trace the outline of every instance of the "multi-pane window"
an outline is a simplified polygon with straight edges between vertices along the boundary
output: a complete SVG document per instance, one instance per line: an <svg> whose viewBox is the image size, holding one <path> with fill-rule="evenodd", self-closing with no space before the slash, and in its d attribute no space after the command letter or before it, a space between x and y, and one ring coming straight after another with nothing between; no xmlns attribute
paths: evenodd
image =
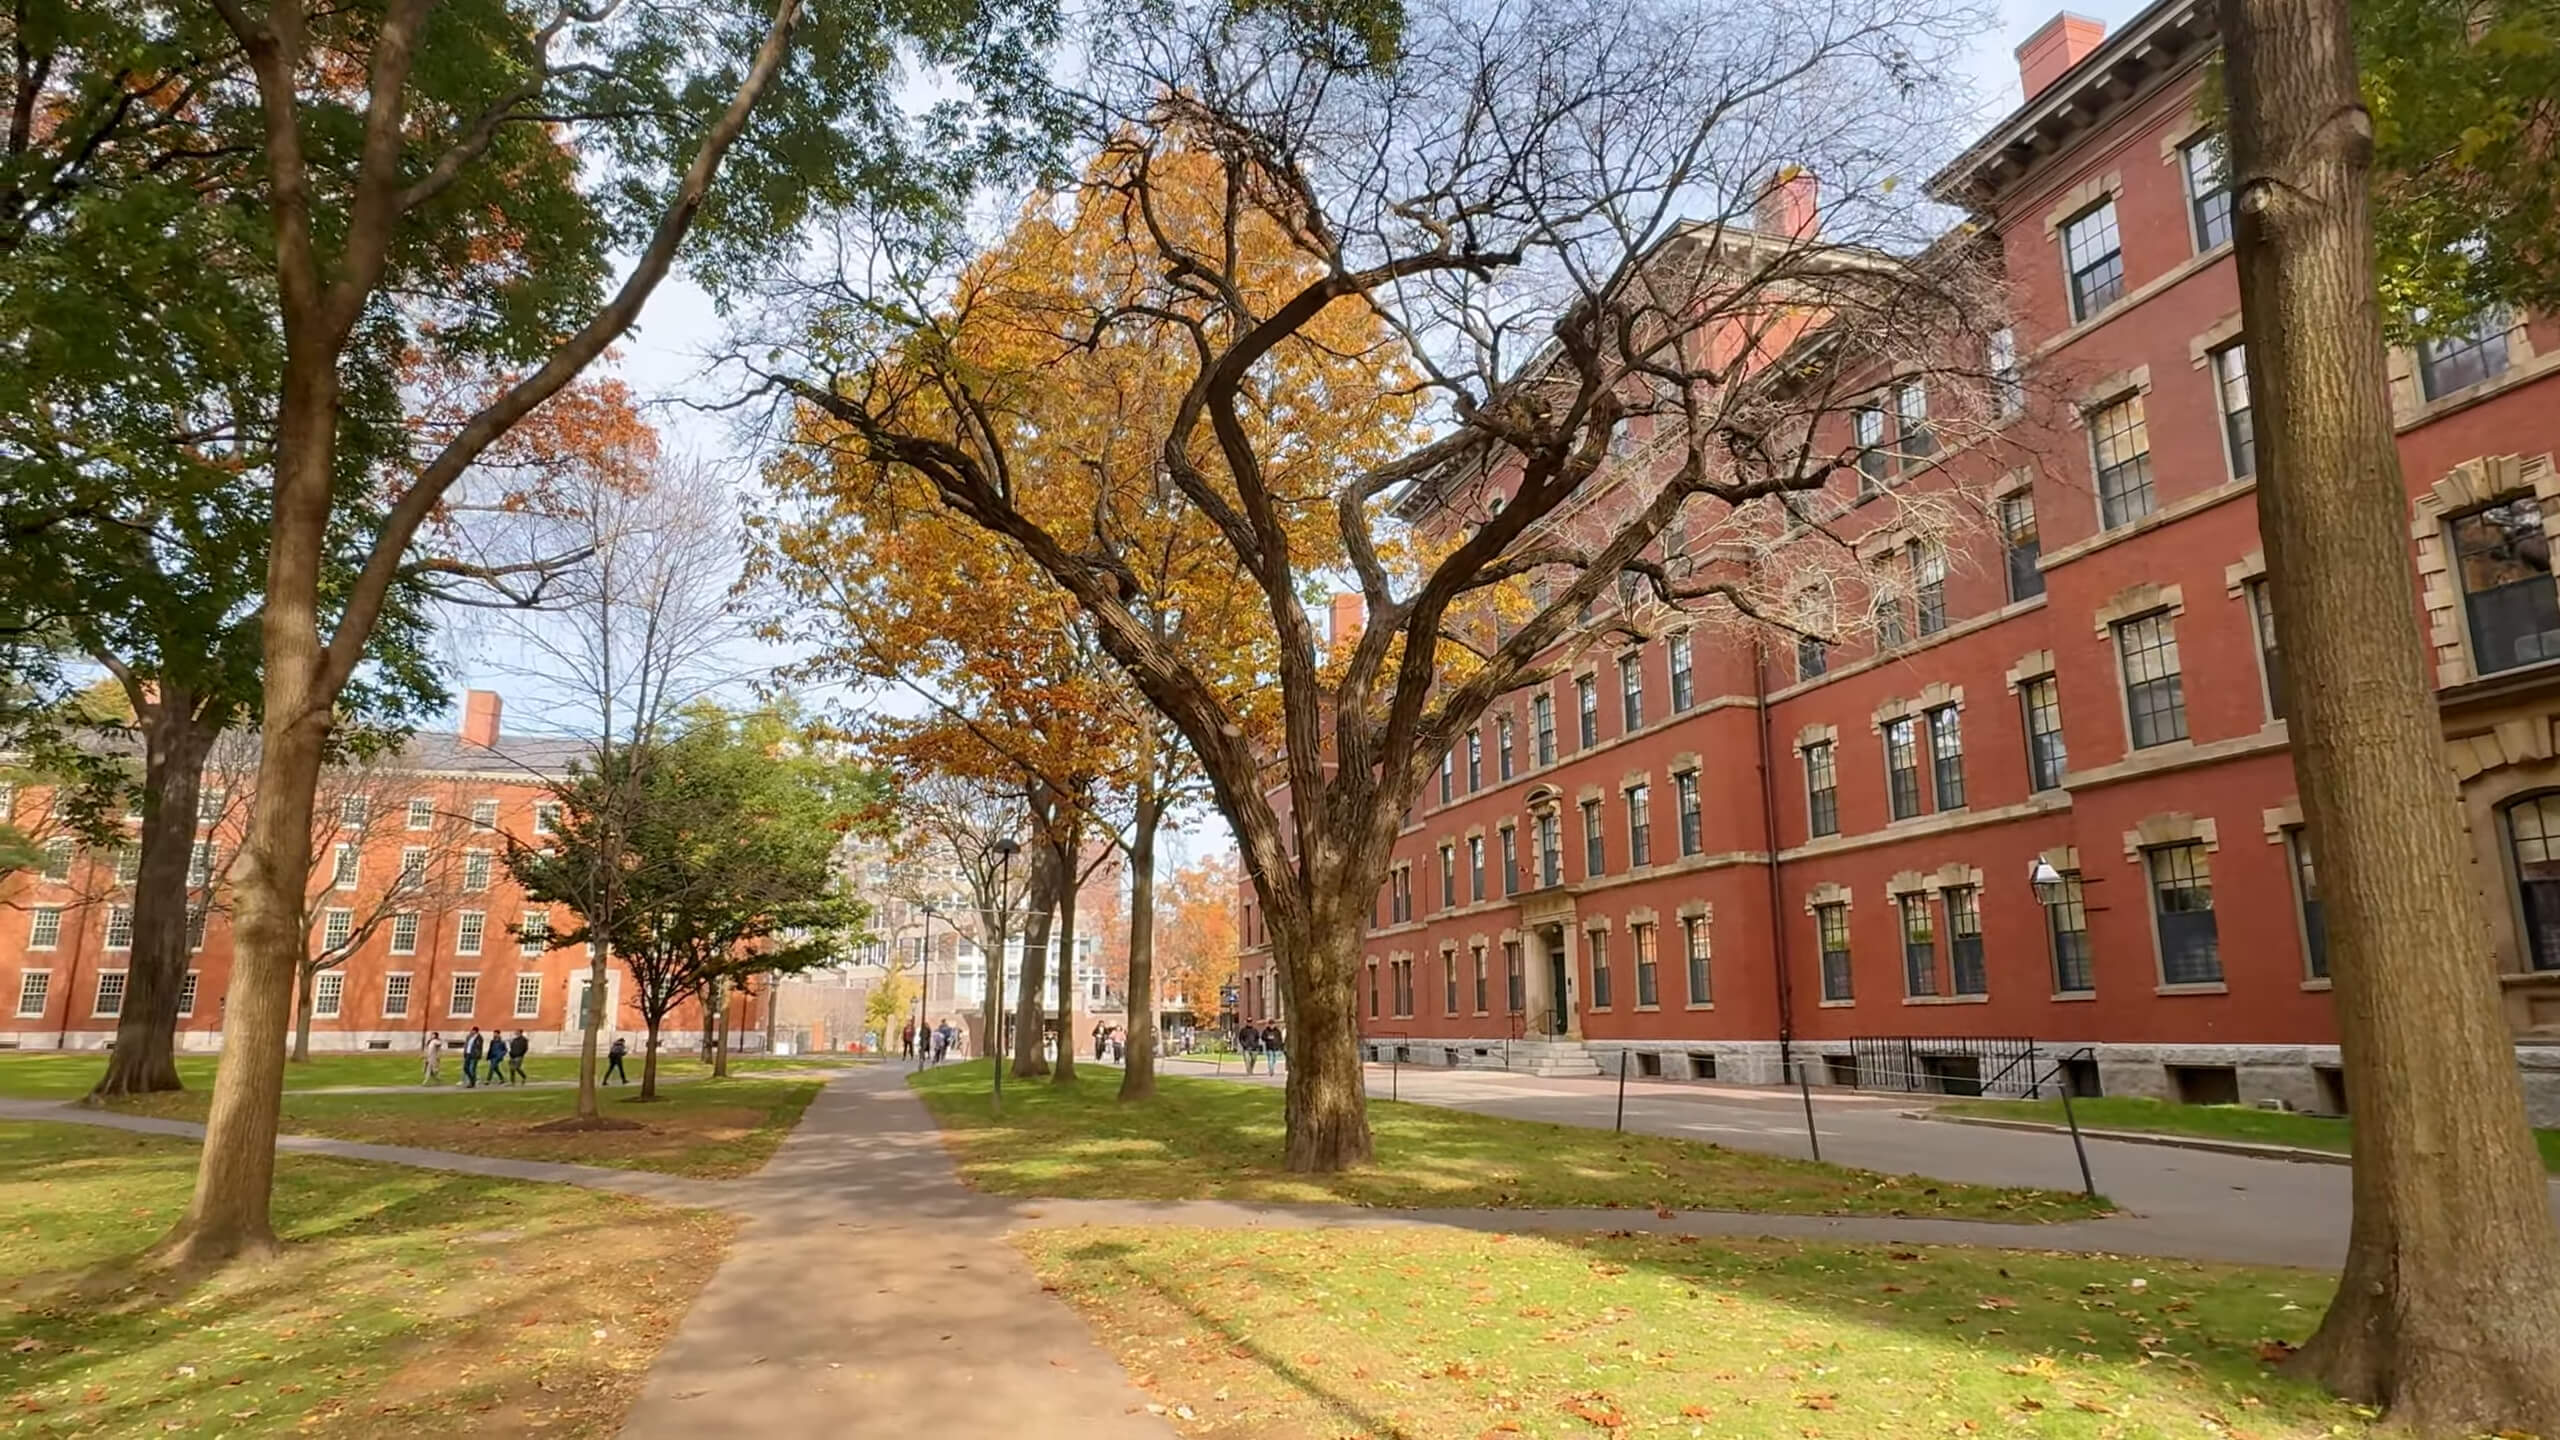
<svg viewBox="0 0 2560 1440"><path fill-rule="evenodd" d="M369 796L361 794L349 794L340 796L338 806L338 820L341 827L360 828L366 823L369 813Z"/></svg>
<svg viewBox="0 0 2560 1440"><path fill-rule="evenodd" d="M1670 705L1674 713L1684 713L1694 702L1694 655L1691 635L1683 633L1670 636L1666 648L1670 690Z"/></svg>
<svg viewBox="0 0 2560 1440"><path fill-rule="evenodd" d="M2180 155L2196 250L2201 253L2229 242L2232 237L2232 210L2223 143L2218 135L2206 135L2182 147Z"/></svg>
<svg viewBox="0 0 2560 1440"><path fill-rule="evenodd" d="M313 1014L315 1018L329 1019L338 1017L342 1012L345 982L343 971L329 970L314 977L313 996Z"/></svg>
<svg viewBox="0 0 2560 1440"><path fill-rule="evenodd" d="M193 1017L200 986L200 972L188 969L182 980L177 1014L182 1018Z"/></svg>
<svg viewBox="0 0 2560 1440"><path fill-rule="evenodd" d="M1413 914L1411 868L1406 865L1399 865L1391 873L1390 881L1391 923L1402 924L1411 921Z"/></svg>
<svg viewBox="0 0 2560 1440"><path fill-rule="evenodd" d="M1936 807L1942 811L1960 808L1966 804L1961 725L1958 708L1950 703L1926 711L1931 749L1932 783Z"/></svg>
<svg viewBox="0 0 2560 1440"><path fill-rule="evenodd" d="M486 832L496 829L498 802L494 799L481 799L473 803L470 815L470 823L473 831Z"/></svg>
<svg viewBox="0 0 2560 1440"><path fill-rule="evenodd" d="M2088 930L2081 876L2075 871L2061 872L2061 888L2058 900L2046 908L2053 952L2055 993L2060 994L2082 994L2095 992L2093 948Z"/></svg>
<svg viewBox="0 0 2560 1440"><path fill-rule="evenodd" d="M1929 418L1926 387L1922 381L1914 380L1898 385L1893 393L1897 428L1897 448L1906 462L1926 457L1936 452L1938 441Z"/></svg>
<svg viewBox="0 0 2560 1440"><path fill-rule="evenodd" d="M1617 662L1622 703L1622 733L1631 733L1641 728L1644 722L1642 667L1641 651L1620 656Z"/></svg>
<svg viewBox="0 0 2560 1440"><path fill-rule="evenodd" d="M1499 832L1500 861L1503 879L1503 894L1507 896L1516 895L1519 887L1518 840L1516 829L1506 825Z"/></svg>
<svg viewBox="0 0 2560 1440"><path fill-rule="evenodd" d="M64 882L70 878L75 854L75 842L69 836L55 836L47 841L43 851L42 878L50 882Z"/></svg>
<svg viewBox="0 0 2560 1440"><path fill-rule="evenodd" d="M1845 1002L1854 999L1847 906L1841 903L1827 903L1815 907L1823 1000Z"/></svg>
<svg viewBox="0 0 2560 1440"><path fill-rule="evenodd" d="M1860 478L1859 488L1862 495L1881 492L1888 473L1890 458L1885 442L1885 418L1881 409L1869 407L1856 410L1852 416L1853 433L1857 449L1856 463Z"/></svg>
<svg viewBox="0 0 2560 1440"><path fill-rule="evenodd" d="M109 950L128 950L132 947L134 934L134 913L131 905L113 904L108 907L105 931L105 948Z"/></svg>
<svg viewBox="0 0 2560 1440"><path fill-rule="evenodd" d="M409 972L396 972L386 975L382 1014L385 1019L404 1018L408 1013L414 978Z"/></svg>
<svg viewBox="0 0 2560 1440"><path fill-rule="evenodd" d="M539 835L549 835L558 833L564 817L564 807L558 802L539 802L533 808L533 831Z"/></svg>
<svg viewBox="0 0 2560 1440"><path fill-rule="evenodd" d="M2230 471L2234 478L2245 478L2255 474L2255 448L2253 411L2245 343L2235 343L2213 352L2211 358Z"/></svg>
<svg viewBox="0 0 2560 1440"><path fill-rule="evenodd" d="M402 851L396 885L403 889L417 888L424 883L428 858L428 848L424 846L405 846Z"/></svg>
<svg viewBox="0 0 2560 1440"><path fill-rule="evenodd" d="M1702 821L1697 771L1684 771L1674 776L1681 854L1686 857L1699 853L1702 845Z"/></svg>
<svg viewBox="0 0 2560 1440"><path fill-rule="evenodd" d="M1912 892L1896 897L1902 925L1907 994L1911 996L1932 996L1938 994L1936 936L1929 896L1924 892Z"/></svg>
<svg viewBox="0 0 2560 1440"><path fill-rule="evenodd" d="M1799 634L1796 643L1797 674L1800 681L1816 678L1827 672L1827 646L1819 636L1808 634Z"/></svg>
<svg viewBox="0 0 2560 1440"><path fill-rule="evenodd" d="M355 889L358 883L360 860L360 848L352 843L340 842L335 845L333 852L332 888L341 889Z"/></svg>
<svg viewBox="0 0 2560 1440"><path fill-rule="evenodd" d="M1511 715L1505 714L1497 718L1497 739L1498 773L1501 780L1506 782L1513 779L1515 772L1514 725Z"/></svg>
<svg viewBox="0 0 2560 1440"><path fill-rule="evenodd" d="M2000 500L2000 518L2009 599L2014 602L2042 595L2046 587L2040 567L2040 540L2032 493L2022 492Z"/></svg>
<svg viewBox="0 0 2560 1440"><path fill-rule="evenodd" d="M341 908L330 908L323 912L323 946L325 951L332 952L344 949L351 943L354 917L352 910Z"/></svg>
<svg viewBox="0 0 2560 1440"><path fill-rule="evenodd" d="M1594 929L1586 933L1591 975L1591 1007L1597 1009L1609 1008L1612 1002L1612 991L1608 934L1606 930Z"/></svg>
<svg viewBox="0 0 2560 1440"><path fill-rule="evenodd" d="M393 917L391 928L389 949L391 954L400 955L415 954L418 947L420 928L420 915L416 912L401 912Z"/></svg>
<svg viewBox="0 0 2560 1440"><path fill-rule="evenodd" d="M1552 887L1562 883L1560 821L1557 811L1551 809L1538 814L1535 820L1541 881L1543 887Z"/></svg>
<svg viewBox="0 0 2560 1440"><path fill-rule="evenodd" d="M2104 529L2115 529L2151 514L2156 506L2143 395L2135 393L2091 412L2088 417Z"/></svg>
<svg viewBox="0 0 2560 1440"><path fill-rule="evenodd" d="M1630 926L1631 944L1635 969L1637 992L1636 1002L1641 1008L1659 1005L1658 970L1656 928L1652 923L1639 923Z"/></svg>
<svg viewBox="0 0 2560 1440"><path fill-rule="evenodd" d="M456 953L460 955L475 956L481 953L486 927L486 913L481 910L460 911L456 918L455 945Z"/></svg>
<svg viewBox="0 0 2560 1440"><path fill-rule="evenodd" d="M1488 968L1485 945L1477 944L1471 947L1473 1011L1479 1015L1488 1011L1489 990Z"/></svg>
<svg viewBox="0 0 2560 1440"><path fill-rule="evenodd" d="M2067 222L2062 229L2064 257L2073 320L2087 320L2116 302L2123 294L2124 272L2115 203L2112 197Z"/></svg>
<svg viewBox="0 0 2560 1440"><path fill-rule="evenodd" d="M190 951L201 951L204 947L209 914L209 901L190 906L188 913L187 944Z"/></svg>
<svg viewBox="0 0 2560 1440"><path fill-rule="evenodd" d="M22 971L16 1014L20 1018L40 1018L46 1011L49 1000L50 972L43 970Z"/></svg>
<svg viewBox="0 0 2560 1440"><path fill-rule="evenodd" d="M1519 1014L1525 1010L1525 974L1521 942L1507 939L1503 944L1506 985L1506 1008L1508 1013Z"/></svg>
<svg viewBox="0 0 2560 1440"><path fill-rule="evenodd" d="M546 910L531 910L523 913L519 928L520 952L526 956L540 956L549 949L550 916Z"/></svg>
<svg viewBox="0 0 2560 1440"><path fill-rule="evenodd" d="M2305 945L2306 973L2311 979L2327 978L2329 974L2326 946L2325 916L2318 885L2315 865L2303 826L2296 826L2285 829L2284 838L2292 866L2298 911Z"/></svg>
<svg viewBox="0 0 2560 1440"><path fill-rule="evenodd" d="M226 788L217 786L202 786L199 791L197 811L197 818L200 823L208 823L218 820L222 815L227 799Z"/></svg>
<svg viewBox="0 0 2560 1440"><path fill-rule="evenodd" d="M432 828L434 821L434 804L430 798L412 798L407 801L404 827L410 830L423 830Z"/></svg>
<svg viewBox="0 0 2560 1440"><path fill-rule="evenodd" d="M2461 331L2421 343L2419 355L2421 383L2425 399L2436 399L2503 374L2510 365L2509 341L2510 317L2503 309L2491 308L2474 317Z"/></svg>
<svg viewBox="0 0 2560 1440"><path fill-rule="evenodd" d="M1556 739L1553 697L1543 693L1534 697L1532 703L1535 752L1535 763L1540 766L1553 765L1556 755Z"/></svg>
<svg viewBox="0 0 2560 1440"><path fill-rule="evenodd" d="M1441 887L1441 907L1444 911L1457 908L1457 893L1455 848L1453 844L1443 843L1439 848L1438 853Z"/></svg>
<svg viewBox="0 0 2560 1440"><path fill-rule="evenodd" d="M1367 1011L1369 1018L1376 1019L1381 1013L1381 992L1379 963L1372 958L1366 965L1367 993Z"/></svg>
<svg viewBox="0 0 2560 1440"><path fill-rule="evenodd" d="M1702 1006L1712 1002L1711 939L1708 919L1702 915L1689 915L1682 918L1687 987L1687 1004Z"/></svg>
<svg viewBox="0 0 2560 1440"><path fill-rule="evenodd" d="M476 995L479 977L476 973L457 973L451 977L448 1010L448 1018L467 1018L473 1015L476 1008Z"/></svg>
<svg viewBox="0 0 2560 1440"><path fill-rule="evenodd" d="M480 850L466 852L464 868L464 889L472 893L488 889L492 877L493 865L491 852Z"/></svg>
<svg viewBox="0 0 2560 1440"><path fill-rule="evenodd" d="M1480 902L1487 898L1484 841L1482 835L1474 835L1467 838L1468 865L1470 876L1470 896L1473 901Z"/></svg>
<svg viewBox="0 0 2560 1440"><path fill-rule="evenodd" d="M1992 332L1987 341L1987 367L1996 417L2004 419L2023 413L2025 398L2014 329L2004 327Z"/></svg>
<svg viewBox="0 0 2560 1440"><path fill-rule="evenodd" d="M522 1020L539 1016L543 981L539 974L526 974L517 976L514 1009L514 1016Z"/></svg>
<svg viewBox="0 0 2560 1440"><path fill-rule="evenodd" d="M114 1018L120 1016L126 992L128 972L124 970L102 970L97 974L93 999L93 1018Z"/></svg>
<svg viewBox="0 0 2560 1440"><path fill-rule="evenodd" d="M1946 554L1939 546L1915 541L1907 548L1913 579L1918 633L1923 637L1940 633L1947 625L1946 590Z"/></svg>
<svg viewBox="0 0 2560 1440"><path fill-rule="evenodd" d="M1413 972L1413 961L1409 956L1391 961L1395 1005L1394 1014L1399 1018L1409 1017L1415 1014Z"/></svg>
<svg viewBox="0 0 2560 1440"><path fill-rule="evenodd" d="M1983 946L1977 890L1969 885L1945 889L1942 894L1947 920L1952 993L1959 995L1978 995L1987 993L1987 973Z"/></svg>
<svg viewBox="0 0 2560 1440"><path fill-rule="evenodd" d="M2451 528L2455 566L2461 584L2476 667L2482 675L2560 656L2560 592L2555 592L2546 534L2538 503L2532 496L2520 496L2453 518Z"/></svg>
<svg viewBox="0 0 2560 1440"><path fill-rule="evenodd" d="M1585 749L1595 746L1598 740L1598 708L1596 683L1593 677L1587 675L1576 678L1576 687L1580 746Z"/></svg>
<svg viewBox="0 0 2560 1440"><path fill-rule="evenodd" d="M1832 742L1824 741L1805 746L1802 752L1806 776L1810 833L1816 837L1838 834L1839 829L1835 756Z"/></svg>
<svg viewBox="0 0 2560 1440"><path fill-rule="evenodd" d="M1900 596L1888 591L1881 591L1874 596L1872 608L1873 622L1879 651L1891 651L1907 643L1909 637L1904 608Z"/></svg>
<svg viewBox="0 0 2560 1440"><path fill-rule="evenodd" d="M2150 877L2160 949L2161 981L2170 985L2216 983L2224 979L2219 959L2209 859L2203 842L2189 842L2149 849L2144 854Z"/></svg>
<svg viewBox="0 0 2560 1440"><path fill-rule="evenodd" d="M2245 596L2256 637L2266 695L2267 712L2270 719L2285 718L2285 673L2278 643L2266 581L2259 579L2247 583Z"/></svg>
<svg viewBox="0 0 2560 1440"><path fill-rule="evenodd" d="M28 950L52 950L59 947L64 911L60 906L45 905L33 907L30 911Z"/></svg>
<svg viewBox="0 0 2560 1440"><path fill-rule="evenodd" d="M2140 749L2185 739L2188 735L2179 655L2171 613L2160 611L2120 623L2116 628L2122 666L2132 749Z"/></svg>
<svg viewBox="0 0 2560 1440"><path fill-rule="evenodd" d="M2524 917L2528 966L2535 971L2560 971L2560 793L2534 796L2511 805L2507 811L2509 842Z"/></svg>
<svg viewBox="0 0 2560 1440"><path fill-rule="evenodd" d="M115 852L114 881L119 886L131 886L138 878L141 857L138 845L119 846Z"/></svg>
<svg viewBox="0 0 2560 1440"><path fill-rule="evenodd" d="M1442 804L1448 804L1454 799L1455 759L1455 750L1444 753L1443 759L1439 774L1439 797Z"/></svg>
<svg viewBox="0 0 2560 1440"><path fill-rule="evenodd" d="M1632 867L1650 865L1650 826L1649 785L1639 784L1628 788L1626 795L1628 813L1630 860Z"/></svg>
<svg viewBox="0 0 2560 1440"><path fill-rule="evenodd" d="M215 843L209 840L199 840L192 844L186 882L188 888L200 888L209 883L213 872L215 857Z"/></svg>
<svg viewBox="0 0 2560 1440"><path fill-rule="evenodd" d="M1922 812L1922 801L1918 757L1917 720L1906 716L1884 722L1883 734L1888 776L1888 799L1891 818L1897 820L1910 818Z"/></svg>
<svg viewBox="0 0 2560 1440"><path fill-rule="evenodd" d="M2047 674L2025 682L2021 689L2032 791L2039 791L2060 787L2067 769L2067 752L2059 710L2057 681Z"/></svg>
<svg viewBox="0 0 2560 1440"><path fill-rule="evenodd" d="M1471 730L1465 738L1467 781L1467 789L1471 793L1481 790L1483 783L1483 745L1480 731Z"/></svg>
<svg viewBox="0 0 2560 1440"><path fill-rule="evenodd" d="M1580 812L1584 845L1586 878L1596 877L1605 873L1605 853L1601 814L1602 806L1598 798L1581 802Z"/></svg>

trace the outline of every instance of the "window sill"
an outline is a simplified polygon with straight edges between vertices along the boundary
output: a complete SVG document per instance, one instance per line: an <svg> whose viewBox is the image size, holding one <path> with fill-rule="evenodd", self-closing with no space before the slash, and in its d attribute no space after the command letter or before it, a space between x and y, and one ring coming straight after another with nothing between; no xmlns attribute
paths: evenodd
<svg viewBox="0 0 2560 1440"><path fill-rule="evenodd" d="M1906 1006L1915 1006L1987 1004L1989 999L1987 994L1956 995L1906 996L1900 1002Z"/></svg>
<svg viewBox="0 0 2560 1440"><path fill-rule="evenodd" d="M2162 996L2202 995L2221 995L2229 993L2227 982L2197 982L2198 983L2162 984L2155 986L2155 994Z"/></svg>
<svg viewBox="0 0 2560 1440"><path fill-rule="evenodd" d="M1634 1009L1635 1013L1652 1013L1660 1011L1662 1007L1658 1004L1638 1004Z"/></svg>
<svg viewBox="0 0 2560 1440"><path fill-rule="evenodd" d="M1713 1001L1705 1002L1690 1002L1683 1005L1682 1010L1693 1012L1712 1011L1715 1007Z"/></svg>
<svg viewBox="0 0 2560 1440"><path fill-rule="evenodd" d="M2094 990L2089 991L2057 992L2048 997L2055 1003L2086 1003L2095 1002L2098 997Z"/></svg>
<svg viewBox="0 0 2560 1440"><path fill-rule="evenodd" d="M2324 993L2333 990L2333 981L2327 977L2315 977L2302 980L2299 988L2306 992Z"/></svg>
<svg viewBox="0 0 2560 1440"><path fill-rule="evenodd" d="M1818 1001L1818 1008L1852 1008L1855 1003L1854 998L1842 999L1831 999L1827 998Z"/></svg>
<svg viewBox="0 0 2560 1440"><path fill-rule="evenodd" d="M2502 987L2543 986L2560 986L2560 970L2529 970L2529 971L2502 973L2499 978Z"/></svg>

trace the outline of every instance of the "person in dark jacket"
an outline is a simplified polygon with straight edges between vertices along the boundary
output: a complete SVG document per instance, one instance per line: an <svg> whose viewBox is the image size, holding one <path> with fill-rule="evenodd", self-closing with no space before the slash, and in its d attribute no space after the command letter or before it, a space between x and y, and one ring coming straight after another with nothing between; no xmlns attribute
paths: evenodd
<svg viewBox="0 0 2560 1440"><path fill-rule="evenodd" d="M1268 1021L1263 1028L1260 1038L1266 1061L1266 1068L1269 1073L1276 1074L1285 1055L1284 1037L1276 1021Z"/></svg>
<svg viewBox="0 0 2560 1440"><path fill-rule="evenodd" d="M612 1042L608 1051L608 1063L605 1074L606 1083L628 1083L628 1076L624 1069L627 1047L626 1040L617 1036Z"/></svg>
<svg viewBox="0 0 2560 1440"><path fill-rule="evenodd" d="M470 1030L463 1048L463 1072L466 1088L476 1088L478 1082L477 1073L484 1051L484 1039L478 1027L474 1026Z"/></svg>
<svg viewBox="0 0 2560 1440"><path fill-rule="evenodd" d="M523 1062L530 1048L526 1033L519 1029L507 1046L511 1083L522 1084L526 1079Z"/></svg>
<svg viewBox="0 0 2560 1440"><path fill-rule="evenodd" d="M1260 1030L1249 1021L1240 1026L1237 1035L1237 1046L1244 1059L1246 1075L1251 1075L1261 1050Z"/></svg>

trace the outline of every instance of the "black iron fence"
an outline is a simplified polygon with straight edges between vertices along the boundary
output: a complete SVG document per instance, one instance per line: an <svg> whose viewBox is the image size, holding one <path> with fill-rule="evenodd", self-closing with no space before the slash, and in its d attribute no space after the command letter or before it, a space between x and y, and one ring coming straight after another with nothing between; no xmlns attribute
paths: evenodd
<svg viewBox="0 0 2560 1440"><path fill-rule="evenodd" d="M1853 1037L1849 1056L1825 1055L1831 1082L1866 1090L1970 1096L2037 1098L2055 1083L2048 1073L2054 1056L2040 1055L2035 1040L2021 1037Z"/></svg>

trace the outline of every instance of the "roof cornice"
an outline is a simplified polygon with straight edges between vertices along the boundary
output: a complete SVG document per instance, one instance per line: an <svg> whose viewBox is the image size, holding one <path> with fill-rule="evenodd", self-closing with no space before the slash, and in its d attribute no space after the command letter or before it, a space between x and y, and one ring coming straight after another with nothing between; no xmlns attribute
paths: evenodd
<svg viewBox="0 0 2560 1440"><path fill-rule="evenodd" d="M2015 111L1929 181L1929 193L1945 202L1979 208L2106 118L2153 91L2157 82L2219 43L2212 9L2198 0L2159 0Z"/></svg>

